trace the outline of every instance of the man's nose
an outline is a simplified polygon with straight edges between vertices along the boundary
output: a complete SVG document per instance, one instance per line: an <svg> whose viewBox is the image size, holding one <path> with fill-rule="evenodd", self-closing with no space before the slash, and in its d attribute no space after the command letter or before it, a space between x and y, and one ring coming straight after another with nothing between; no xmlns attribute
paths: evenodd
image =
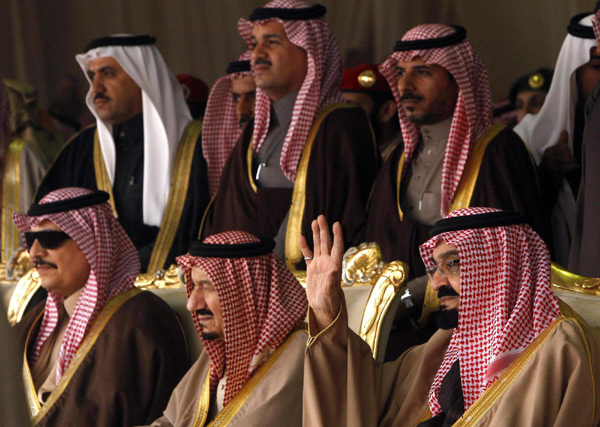
<svg viewBox="0 0 600 427"><path fill-rule="evenodd" d="M251 59L252 63L252 65L254 65L256 61L256 59L260 58L264 58L266 55L266 53L261 43L257 43L253 50L252 51Z"/></svg>
<svg viewBox="0 0 600 427"><path fill-rule="evenodd" d="M414 84L413 79L410 74L406 74L398 78L397 87L400 94L402 96L405 91L408 90L414 91Z"/></svg>
<svg viewBox="0 0 600 427"><path fill-rule="evenodd" d="M33 259L46 256L47 255L47 251L41 245L37 239L36 239L29 250L31 260L32 259Z"/></svg>
<svg viewBox="0 0 600 427"><path fill-rule="evenodd" d="M206 305L203 293L200 289L194 289L189 298L186 306L187 310L191 313L195 313L196 311L201 309L206 308Z"/></svg>
<svg viewBox="0 0 600 427"><path fill-rule="evenodd" d="M91 87L92 91L93 94L100 93L104 93L105 91L105 87L104 87L102 79L99 77L94 77L94 78L91 83Z"/></svg>
<svg viewBox="0 0 600 427"><path fill-rule="evenodd" d="M436 270L436 271L433 277L431 285L433 290L438 291L442 286L449 285L449 283L448 278L441 274L439 270Z"/></svg>

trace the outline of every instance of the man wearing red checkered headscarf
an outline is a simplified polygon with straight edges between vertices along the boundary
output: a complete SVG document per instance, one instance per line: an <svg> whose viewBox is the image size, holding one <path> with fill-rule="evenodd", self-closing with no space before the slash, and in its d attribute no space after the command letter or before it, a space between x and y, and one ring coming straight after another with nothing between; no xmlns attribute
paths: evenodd
<svg viewBox="0 0 600 427"><path fill-rule="evenodd" d="M319 213L325 213L332 219L340 220L345 230L348 244L359 244L364 238L365 208L377 167L377 156L369 123L363 111L343 103L339 88L341 73L341 61L337 43L324 18L326 7L297 0L276 0L254 11L248 20L242 19L238 23L239 32L252 50L251 65L257 88L254 120L245 128L223 170L217 196L208 213L203 232L204 236L232 229L244 230L253 234L275 238L276 244L275 253L293 269L304 267L297 241L301 233L308 234L311 219Z"/></svg>
<svg viewBox="0 0 600 427"><path fill-rule="evenodd" d="M306 335L303 325L307 307L305 291L294 276L272 252L275 243L271 240L261 240L246 232L230 231L208 237L204 242L193 242L189 253L176 258L187 286L188 306L205 349L175 390L163 417L155 421L154 426L199 426L213 424L254 426L265 425L302 425L301 406L303 361Z"/></svg>
<svg viewBox="0 0 600 427"><path fill-rule="evenodd" d="M334 229L335 240L332 247L325 219L320 219L315 232L325 237L315 247L307 272L307 291L310 307L310 335L305 364L304 414L307 425L332 425L333 420L341 425L417 425L421 426L480 425L596 425L600 420L600 396L595 388L600 378L600 341L595 331L554 295L551 286L549 250L539 235L525 222L526 218L517 213L490 208L468 208L455 211L432 227L430 239L421 246L421 254L442 306L441 316L446 324L426 344L410 349L394 362L379 364L373 361L368 346L347 327L347 315L339 285L342 252L338 227ZM313 396L326 395L329 389L349 399L316 400ZM304 256L312 256L310 248L303 246Z"/></svg>
<svg viewBox="0 0 600 427"><path fill-rule="evenodd" d="M239 137L245 124L252 119L254 112L255 84L251 73L250 60L251 52L248 51L241 55L238 61L232 62L228 65L226 75L218 79L211 88L204 119L202 139L203 151L207 163L210 193L212 197L216 193L223 168L227 159Z"/></svg>
<svg viewBox="0 0 600 427"><path fill-rule="evenodd" d="M142 424L155 418L167 402L170 392L185 371L188 361L184 337L175 315L165 303L151 293L138 291L133 284L141 267L136 250L112 212L106 193L77 188L66 188L49 193L37 204L32 205L27 213L14 213L14 220L34 262L43 288L49 292L46 301L31 309L17 326L26 355L23 372L32 423L36 425L65 425L75 422L87 425L109 426Z"/></svg>
<svg viewBox="0 0 600 427"><path fill-rule="evenodd" d="M417 247L426 240L429 229L437 221L456 209L476 205L509 209L528 215L535 229L546 235L546 217L542 212L535 167L524 144L513 131L502 125L492 125L492 106L487 71L466 37L466 31L463 27L438 24L424 24L409 30L395 46L394 51L379 68L390 84L396 100L404 144L389 156L375 182L368 215L366 240L379 243L384 261L401 260L409 265L409 278L417 280L408 284L414 299L410 306L421 307L427 282ZM394 358L404 350L427 339L428 335L414 328L408 320L409 314L401 304L396 331L399 335L396 341L405 343L389 357ZM417 321L420 311L417 307L411 315Z"/></svg>

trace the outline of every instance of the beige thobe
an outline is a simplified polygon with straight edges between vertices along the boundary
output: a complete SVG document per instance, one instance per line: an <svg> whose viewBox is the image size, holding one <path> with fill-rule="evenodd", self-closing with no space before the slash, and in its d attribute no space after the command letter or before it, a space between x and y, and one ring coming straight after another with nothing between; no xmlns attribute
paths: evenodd
<svg viewBox="0 0 600 427"><path fill-rule="evenodd" d="M48 396L56 388L56 371L61 344L70 319L74 311L78 299L83 289L83 287L62 301L64 309L60 311L58 323L50 337L45 341L42 347L38 358L32 369L32 377L38 394L38 398L41 404L45 402Z"/></svg>
<svg viewBox="0 0 600 427"><path fill-rule="evenodd" d="M307 334L303 331L292 335L289 343L251 393L228 425L249 427L256 426L302 426L302 395L304 356ZM195 420L203 387L206 380L210 366L210 358L204 350L198 359L174 390L163 416L155 421L151 426L158 427L175 426L179 427L192 426ZM214 408L214 401L211 402L207 424L216 416Z"/></svg>
<svg viewBox="0 0 600 427"><path fill-rule="evenodd" d="M369 348L360 338L347 328L345 308L333 324L319 336L306 351L304 377L303 416L304 426L414 426L431 416L428 406L428 392L442 361L451 336L451 331L438 330L427 343L408 350L398 360L383 365L374 361ZM561 317L544 331L477 401L465 413L455 425L507 426L596 426L600 420L600 343L598 337L588 325L574 319Z"/></svg>

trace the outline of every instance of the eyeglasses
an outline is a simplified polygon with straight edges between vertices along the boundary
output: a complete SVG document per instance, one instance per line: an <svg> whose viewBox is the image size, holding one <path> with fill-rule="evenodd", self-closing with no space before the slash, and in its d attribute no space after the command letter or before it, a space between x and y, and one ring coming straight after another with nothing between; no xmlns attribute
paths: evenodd
<svg viewBox="0 0 600 427"><path fill-rule="evenodd" d="M451 259L449 260L443 260L435 264L432 268L427 268L426 272L432 282L437 271L443 277L454 277L460 274L460 259Z"/></svg>
<svg viewBox="0 0 600 427"><path fill-rule="evenodd" d="M68 234L62 231L54 230L44 230L35 232L31 231L25 232L25 238L28 249L31 249L36 239L44 249L55 249L59 247L62 243L64 241L70 238Z"/></svg>

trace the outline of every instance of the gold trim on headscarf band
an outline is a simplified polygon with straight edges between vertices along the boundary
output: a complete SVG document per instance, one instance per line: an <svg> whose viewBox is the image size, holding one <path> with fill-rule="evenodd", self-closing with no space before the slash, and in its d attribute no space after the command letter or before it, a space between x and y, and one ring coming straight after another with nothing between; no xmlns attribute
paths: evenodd
<svg viewBox="0 0 600 427"><path fill-rule="evenodd" d="M308 166L313 144L322 123L329 114L338 109L345 108L355 108L355 106L347 104L330 104L323 109L313 123L309 132L297 170L294 186L286 233L285 250L286 264L292 272L297 271L296 264L302 261L303 257L299 243L299 238L302 233L302 223L306 201L306 183Z"/></svg>
<svg viewBox="0 0 600 427"><path fill-rule="evenodd" d="M177 152L175 166L171 179L169 195L166 208L161 223L160 229L156 240L154 246L148 267L148 272L153 272L163 268L172 245L177 231L185 203L188 191L194 151L199 137L202 130L203 122L199 120L192 120L186 127L183 133Z"/></svg>
<svg viewBox="0 0 600 427"><path fill-rule="evenodd" d="M126 301L143 291L133 288L116 296L109 301L98 315L68 366L56 387L50 394L43 407L39 402L29 366L27 358L27 350L34 331L44 312L42 311L32 326L28 334L25 344L23 364L23 378L27 400L33 425L38 424L44 417L58 400L96 342L98 338L112 317Z"/></svg>

